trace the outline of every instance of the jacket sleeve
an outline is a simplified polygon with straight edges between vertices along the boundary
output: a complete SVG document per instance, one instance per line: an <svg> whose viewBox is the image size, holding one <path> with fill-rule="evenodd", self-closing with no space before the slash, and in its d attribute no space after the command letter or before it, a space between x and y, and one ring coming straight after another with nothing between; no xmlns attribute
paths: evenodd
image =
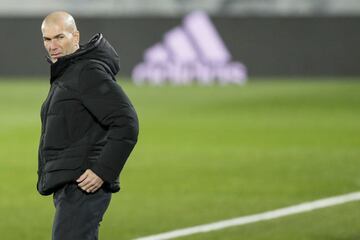
<svg viewBox="0 0 360 240"><path fill-rule="evenodd" d="M121 88L104 69L104 67L96 63L91 63L84 67L80 74L80 81L79 85L80 91L80 98L83 104L88 110L101 124L109 129L107 142L102 151L97 162L91 168L97 175L107 182L112 182L118 177L137 141L138 131L138 119L135 111L129 99Z"/></svg>

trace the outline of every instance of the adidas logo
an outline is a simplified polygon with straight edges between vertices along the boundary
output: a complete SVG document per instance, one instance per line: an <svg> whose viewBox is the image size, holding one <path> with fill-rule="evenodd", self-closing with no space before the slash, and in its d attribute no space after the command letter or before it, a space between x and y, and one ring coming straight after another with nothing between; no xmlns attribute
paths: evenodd
<svg viewBox="0 0 360 240"><path fill-rule="evenodd" d="M196 11L186 16L183 20L183 24L165 33L163 41L145 50L143 62L135 66L132 73L133 81L137 84L142 84L147 83L159 85L169 82L175 84L188 84L196 81L201 84L211 84L217 82L221 84L226 84L230 83L241 84L245 83L247 76L245 66L239 62L232 62L230 54L209 17L203 12Z"/></svg>

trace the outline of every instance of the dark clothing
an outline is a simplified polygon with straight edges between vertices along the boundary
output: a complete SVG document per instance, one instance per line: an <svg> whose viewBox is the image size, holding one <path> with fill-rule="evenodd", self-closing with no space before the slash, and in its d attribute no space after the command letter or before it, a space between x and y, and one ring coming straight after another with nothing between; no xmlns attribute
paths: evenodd
<svg viewBox="0 0 360 240"><path fill-rule="evenodd" d="M99 225L110 202L111 198L111 193L104 190L105 189L99 189L96 193L89 194L83 191L74 183L70 184L67 184L54 193L54 204L56 208L56 211L53 224L52 235L52 240L98 240L98 235Z"/></svg>
<svg viewBox="0 0 360 240"><path fill-rule="evenodd" d="M120 190L119 175L126 161L137 141L138 131L138 121L136 113L130 101L119 85L116 83L115 76L119 70L118 55L109 43L105 40L101 34L97 34L86 44L82 46L75 53L59 58L56 63L51 64L50 90L47 98L43 104L41 110L42 130L39 148L38 169L38 179L37 188L40 194L49 195L66 184L77 179L86 169L90 169L104 181L103 187L112 192Z"/></svg>

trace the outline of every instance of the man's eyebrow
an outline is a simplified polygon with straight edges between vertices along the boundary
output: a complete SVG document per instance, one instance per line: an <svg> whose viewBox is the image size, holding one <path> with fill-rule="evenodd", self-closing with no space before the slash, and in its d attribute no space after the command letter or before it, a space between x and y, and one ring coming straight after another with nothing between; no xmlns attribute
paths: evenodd
<svg viewBox="0 0 360 240"><path fill-rule="evenodd" d="M58 34L52 37L52 38L44 36L43 35L43 39L48 40L49 40L60 37L60 36L65 34L61 33L59 34Z"/></svg>

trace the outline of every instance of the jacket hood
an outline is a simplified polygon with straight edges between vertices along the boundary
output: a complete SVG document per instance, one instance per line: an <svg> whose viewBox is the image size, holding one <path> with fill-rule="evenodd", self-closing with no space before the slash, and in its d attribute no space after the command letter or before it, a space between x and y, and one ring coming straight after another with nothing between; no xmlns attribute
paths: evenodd
<svg viewBox="0 0 360 240"><path fill-rule="evenodd" d="M86 59L91 60L89 59L94 59L102 62L108 66L114 76L119 72L120 67L119 66L119 57L116 51L104 37L100 32L91 38L86 44L80 45L79 49L73 53L60 58L53 64L48 57L48 60L51 64L51 82L57 78L58 76L62 74L64 70L68 67L71 62L75 62Z"/></svg>

